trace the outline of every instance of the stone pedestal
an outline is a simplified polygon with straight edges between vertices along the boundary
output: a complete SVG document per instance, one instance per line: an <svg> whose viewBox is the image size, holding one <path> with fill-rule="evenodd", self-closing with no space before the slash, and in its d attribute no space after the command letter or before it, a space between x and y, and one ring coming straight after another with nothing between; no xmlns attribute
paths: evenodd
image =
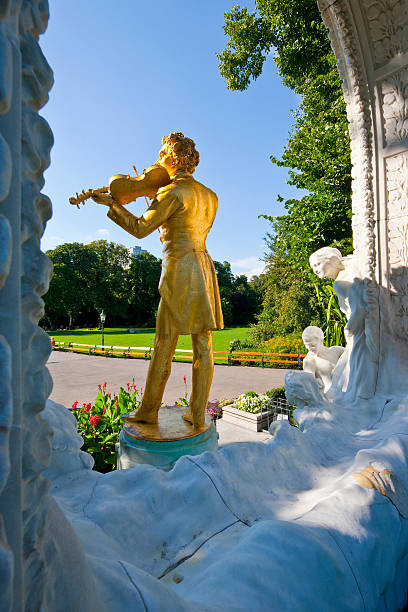
<svg viewBox="0 0 408 612"><path fill-rule="evenodd" d="M185 407L172 406L162 408L159 412L159 423L155 425L125 422L124 426L120 434L120 440L118 456L118 469L127 469L140 464L149 464L166 471L171 470L177 460L184 455L198 455L206 451L216 452L218 445L218 434L210 416L206 415L205 425L202 431L196 432L192 426L184 421L182 417Z"/></svg>

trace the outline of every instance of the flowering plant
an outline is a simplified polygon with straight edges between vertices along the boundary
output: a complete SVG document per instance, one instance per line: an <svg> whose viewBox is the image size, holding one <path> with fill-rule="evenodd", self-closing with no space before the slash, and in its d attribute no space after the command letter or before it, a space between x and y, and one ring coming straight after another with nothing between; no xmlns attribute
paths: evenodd
<svg viewBox="0 0 408 612"><path fill-rule="evenodd" d="M260 413L269 409L273 408L273 400L268 397L267 395L257 394L254 392L250 391L240 395L234 402L233 406L237 409L252 413Z"/></svg>
<svg viewBox="0 0 408 612"><path fill-rule="evenodd" d="M222 418L222 407L220 406L220 402L217 400L215 400L211 402L208 402L206 412L211 415L212 418L215 425L216 420Z"/></svg>
<svg viewBox="0 0 408 612"><path fill-rule="evenodd" d="M80 408L78 400L72 404L72 411L78 423L78 432L84 440L82 450L91 454L95 461L94 470L101 472L107 472L113 470L116 464L116 446L123 423L121 418L124 413L137 409L140 404L139 393L133 379L132 383L127 382L127 391L121 387L118 395L106 392L107 383L100 385L94 403L84 403Z"/></svg>
<svg viewBox="0 0 408 612"><path fill-rule="evenodd" d="M208 402L206 410L207 413L210 414L215 425L216 420L222 417L222 409L219 404L219 400L215 400L212 402ZM184 396L175 401L175 406L183 406L187 408L189 407L189 398L187 380L186 376L184 374L183 380L185 387L185 392Z"/></svg>
<svg viewBox="0 0 408 612"><path fill-rule="evenodd" d="M185 388L185 393L183 397L178 398L175 402L175 406L182 406L189 407L188 388L186 375L183 375L183 380Z"/></svg>
<svg viewBox="0 0 408 612"><path fill-rule="evenodd" d="M266 352L273 353L287 353L291 354L295 353L299 353L303 354L307 352L307 350L304 344L301 336L297 333L292 333L285 336L274 337L264 342L262 349Z"/></svg>

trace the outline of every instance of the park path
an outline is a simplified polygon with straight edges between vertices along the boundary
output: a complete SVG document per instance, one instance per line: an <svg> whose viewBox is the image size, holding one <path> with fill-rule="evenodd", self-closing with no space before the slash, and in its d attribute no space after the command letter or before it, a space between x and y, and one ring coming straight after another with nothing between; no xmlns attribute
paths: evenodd
<svg viewBox="0 0 408 612"><path fill-rule="evenodd" d="M107 391L118 392L120 386L124 386L134 378L138 389L144 385L149 362L142 359L127 359L98 357L65 352L52 351L47 366L52 376L54 384L50 399L69 407L77 400L81 403L94 401L99 385L107 381ZM214 375L210 398L219 400L236 397L246 391L251 390L261 393L269 389L283 385L286 371L277 369L264 369L255 367L215 365ZM253 432L226 422L222 418L217 424L220 447L235 442L266 442L270 437L267 432ZM188 391L191 392L191 364L175 362L164 394L164 402L170 404L185 394L184 375L187 380Z"/></svg>
<svg viewBox="0 0 408 612"><path fill-rule="evenodd" d="M118 392L120 387L125 385L134 378L138 388L143 388L149 363L143 359L106 358L101 356L91 356L65 352L53 351L50 356L47 365L53 378L54 384L50 399L69 407L77 400L81 403L92 401L97 393L98 385L107 382L109 392ZM275 387L283 386L286 371L277 369L264 369L256 367L215 365L214 376L210 395L210 399L217 399L221 400L235 397L244 392L250 390L260 393ZM188 391L191 392L191 364L176 362L172 364L172 371L164 395L164 402L170 404L185 394L184 375L187 380Z"/></svg>

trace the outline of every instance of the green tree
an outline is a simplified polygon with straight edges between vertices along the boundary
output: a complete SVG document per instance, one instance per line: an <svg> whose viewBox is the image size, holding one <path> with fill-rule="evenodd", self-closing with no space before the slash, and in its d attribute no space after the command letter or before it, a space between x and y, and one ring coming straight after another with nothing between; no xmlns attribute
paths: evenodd
<svg viewBox="0 0 408 612"><path fill-rule="evenodd" d="M48 293L44 297L46 320L50 326L67 325L70 329L74 322L88 325L97 323L99 319L99 313L103 308L108 316L108 321L117 318L122 318L126 316L128 303L126 289L127 268L130 258L128 251L124 246L102 240L85 245L78 243L67 243L47 252L53 263L54 269Z"/></svg>
<svg viewBox="0 0 408 612"><path fill-rule="evenodd" d="M82 315L87 315L92 308L92 284L91 279L98 265L97 255L86 245L78 243L66 243L46 252L53 263L53 274L47 294L44 296L46 320L52 327L62 325L71 328L74 321Z"/></svg>
<svg viewBox="0 0 408 612"><path fill-rule="evenodd" d="M231 270L231 266L229 262L225 261L222 263L214 260L214 266L216 271L219 288L224 321L224 325L227 327L233 324L233 317L231 301L231 297L233 290L233 283L234 277Z"/></svg>
<svg viewBox="0 0 408 612"><path fill-rule="evenodd" d="M161 260L147 252L142 252L132 259L128 272L128 289L127 289L129 305L128 316L134 325L151 327L155 325L156 314L160 298L158 288L161 272Z"/></svg>
<svg viewBox="0 0 408 612"><path fill-rule="evenodd" d="M248 281L246 275L238 275L234 277L233 284L233 289L230 300L231 300L232 314L234 325L246 325L254 322L256 313L258 315L260 308L262 299L259 290L257 290L256 285Z"/></svg>
<svg viewBox="0 0 408 612"><path fill-rule="evenodd" d="M225 326L238 325L246 325L255 321L255 315L259 312L262 300L259 282L255 281L249 281L245 275L240 275L234 276L231 270L231 265L228 261L220 262L214 261L220 292L221 302Z"/></svg>
<svg viewBox="0 0 408 612"><path fill-rule="evenodd" d="M128 302L127 291L127 269L130 263L130 255L128 249L122 245L104 240L98 240L90 243L87 247L97 257L97 265L89 271L89 276L88 278L91 289L91 297L93 308L93 320L98 315L101 310L104 310L107 316L107 322L111 324L123 320L127 315Z"/></svg>
<svg viewBox="0 0 408 612"><path fill-rule="evenodd" d="M340 81L330 43L315 0L298 0L294 3L283 0L257 0L255 12L236 6L225 14L225 32L230 38L224 51L219 54L221 74L225 77L229 88L241 91L260 75L267 55L273 50L276 63L283 82L301 96L301 102L294 115L295 122L281 159L271 158L274 163L289 168L289 184L309 192L302 197L285 200L277 195L278 201L283 202L287 212L284 216L274 217L264 214L271 224L271 230L267 238L267 267L262 284L265 293L264 306L259 320L260 332L270 335L298 330L324 313L315 304L314 285L316 281L309 268L308 258L313 251L324 245L338 246L346 255L351 249L351 177L350 146L345 108Z"/></svg>

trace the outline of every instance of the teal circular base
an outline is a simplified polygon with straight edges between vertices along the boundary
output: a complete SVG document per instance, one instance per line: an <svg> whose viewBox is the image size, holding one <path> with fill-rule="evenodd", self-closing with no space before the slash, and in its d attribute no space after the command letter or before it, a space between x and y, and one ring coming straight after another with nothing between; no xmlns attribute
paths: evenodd
<svg viewBox="0 0 408 612"><path fill-rule="evenodd" d="M206 451L216 452L218 448L218 434L213 423L203 432L178 439L164 440L152 440L134 436L126 432L126 423L121 431L119 439L118 464L118 469L128 469L141 464L148 464L166 471L170 471L179 458L185 455L198 455Z"/></svg>

